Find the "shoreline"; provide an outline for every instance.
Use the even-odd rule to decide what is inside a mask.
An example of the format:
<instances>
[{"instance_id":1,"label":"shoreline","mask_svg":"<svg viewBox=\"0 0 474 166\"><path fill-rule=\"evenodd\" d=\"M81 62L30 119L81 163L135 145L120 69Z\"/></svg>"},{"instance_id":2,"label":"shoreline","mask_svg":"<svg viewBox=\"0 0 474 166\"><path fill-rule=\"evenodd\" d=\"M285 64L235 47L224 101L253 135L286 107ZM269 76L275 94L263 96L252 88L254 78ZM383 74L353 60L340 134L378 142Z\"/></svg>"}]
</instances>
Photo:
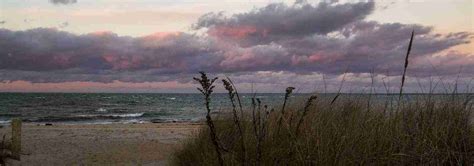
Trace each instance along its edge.
<instances>
[{"instance_id":1,"label":"shoreline","mask_svg":"<svg viewBox=\"0 0 474 166\"><path fill-rule=\"evenodd\" d=\"M121 124L125 125L136 124L192 124L196 125L205 124L205 122L201 120L193 121L183 121L175 120L163 121L159 120L153 121L148 120L130 119L132 120L114 121L70 121L48 122L38 122L22 121L23 126L24 125L31 126L43 126L64 125L114 125ZM1 121L0 126L6 127L11 125L11 120L7 120L5 121Z\"/></svg>"},{"instance_id":2,"label":"shoreline","mask_svg":"<svg viewBox=\"0 0 474 166\"><path fill-rule=\"evenodd\" d=\"M21 156L21 161L8 160L8 164L13 165L138 165L166 165L168 159L174 151L181 146L181 142L191 137L197 133L203 124L201 123L153 123L131 124L67 124L40 125L29 123L23 123L22 130L22 153L27 154ZM8 139L12 128L3 126L0 130L0 134L6 134Z\"/></svg>"}]
</instances>

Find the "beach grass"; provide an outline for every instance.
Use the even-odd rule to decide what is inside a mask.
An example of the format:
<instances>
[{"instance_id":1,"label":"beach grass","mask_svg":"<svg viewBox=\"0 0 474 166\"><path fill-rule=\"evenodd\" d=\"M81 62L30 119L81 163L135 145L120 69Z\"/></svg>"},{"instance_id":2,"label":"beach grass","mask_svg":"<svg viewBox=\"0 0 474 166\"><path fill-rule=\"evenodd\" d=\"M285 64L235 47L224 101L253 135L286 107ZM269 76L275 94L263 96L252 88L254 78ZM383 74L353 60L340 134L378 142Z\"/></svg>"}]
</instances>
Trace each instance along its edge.
<instances>
[{"instance_id":1,"label":"beach grass","mask_svg":"<svg viewBox=\"0 0 474 166\"><path fill-rule=\"evenodd\" d=\"M243 136L239 136L239 131L231 117L222 117L215 120L215 125L221 153L224 165L368 165L447 165L472 165L474 156L474 135L472 118L473 104L466 102L470 97L466 93L452 96L437 96L435 101L433 96L424 95L403 103L390 107L389 100L371 105L367 108L367 97L342 96L335 103L331 104L331 98L319 98L313 100L311 105L296 101L288 107L284 115L277 111L270 112L262 107L255 110L261 113L256 124L251 115L244 116L240 122L243 127ZM199 134L185 142L183 148L176 152L172 162L176 165L186 165L190 163L198 165L219 165L216 152L211 140L208 128L203 128ZM245 142L246 151L242 150L241 142ZM282 116L282 124L278 123Z\"/></svg>"}]
</instances>

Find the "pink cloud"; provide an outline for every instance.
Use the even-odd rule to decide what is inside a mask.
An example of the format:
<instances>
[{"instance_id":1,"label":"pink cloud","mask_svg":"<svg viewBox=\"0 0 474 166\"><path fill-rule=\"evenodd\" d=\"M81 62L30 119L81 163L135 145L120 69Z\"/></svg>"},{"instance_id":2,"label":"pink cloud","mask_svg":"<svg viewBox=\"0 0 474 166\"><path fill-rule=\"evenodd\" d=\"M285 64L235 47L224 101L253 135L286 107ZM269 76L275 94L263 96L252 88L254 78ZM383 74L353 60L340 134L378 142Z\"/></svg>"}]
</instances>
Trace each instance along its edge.
<instances>
[{"instance_id":1,"label":"pink cloud","mask_svg":"<svg viewBox=\"0 0 474 166\"><path fill-rule=\"evenodd\" d=\"M181 32L158 32L148 35L142 37L143 39L148 41L151 40L161 40L166 39L171 37L175 37L180 35L183 33Z\"/></svg>"},{"instance_id":2,"label":"pink cloud","mask_svg":"<svg viewBox=\"0 0 474 166\"><path fill-rule=\"evenodd\" d=\"M265 37L268 35L269 31L268 29L258 29L254 26L250 26L246 25L236 26L219 25L211 28L207 31L208 34L215 37L225 39L240 40L244 40L248 38L249 37L254 37L256 36Z\"/></svg>"}]
</instances>

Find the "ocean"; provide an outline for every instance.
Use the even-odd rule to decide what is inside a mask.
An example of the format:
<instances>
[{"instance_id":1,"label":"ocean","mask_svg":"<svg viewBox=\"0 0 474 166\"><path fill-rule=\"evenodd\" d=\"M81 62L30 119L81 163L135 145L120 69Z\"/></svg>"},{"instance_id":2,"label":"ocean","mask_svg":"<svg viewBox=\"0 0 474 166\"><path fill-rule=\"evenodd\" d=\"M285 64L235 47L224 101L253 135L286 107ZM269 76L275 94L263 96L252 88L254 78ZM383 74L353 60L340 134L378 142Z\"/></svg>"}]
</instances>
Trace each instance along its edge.
<instances>
[{"instance_id":1,"label":"ocean","mask_svg":"<svg viewBox=\"0 0 474 166\"><path fill-rule=\"evenodd\" d=\"M121 94L99 93L0 93L0 123L9 123L12 118L21 118L24 122L41 123L89 123L93 124L120 123L165 122L194 122L202 120L206 113L203 101L203 96L200 94ZM226 94L213 94L211 106L213 110L223 110L231 106ZM258 96L264 103L274 103L277 101L282 102L284 94L258 94ZM250 103L251 94L242 94L242 101L247 104Z\"/></svg>"}]
</instances>

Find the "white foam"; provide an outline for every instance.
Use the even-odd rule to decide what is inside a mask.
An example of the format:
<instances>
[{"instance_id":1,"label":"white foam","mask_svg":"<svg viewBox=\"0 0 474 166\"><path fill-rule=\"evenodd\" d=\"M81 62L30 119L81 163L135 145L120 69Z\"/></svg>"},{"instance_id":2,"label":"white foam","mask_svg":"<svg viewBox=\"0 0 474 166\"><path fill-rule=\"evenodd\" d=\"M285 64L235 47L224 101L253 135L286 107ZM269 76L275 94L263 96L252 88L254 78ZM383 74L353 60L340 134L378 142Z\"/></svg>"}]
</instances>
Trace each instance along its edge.
<instances>
[{"instance_id":1,"label":"white foam","mask_svg":"<svg viewBox=\"0 0 474 166\"><path fill-rule=\"evenodd\" d=\"M98 109L94 111L98 112L107 112L107 110L103 108L98 108Z\"/></svg>"},{"instance_id":2,"label":"white foam","mask_svg":"<svg viewBox=\"0 0 474 166\"><path fill-rule=\"evenodd\" d=\"M0 124L7 124L11 122L11 120L0 120Z\"/></svg>"},{"instance_id":3,"label":"white foam","mask_svg":"<svg viewBox=\"0 0 474 166\"><path fill-rule=\"evenodd\" d=\"M122 118L129 117L140 117L144 115L144 113L131 113L129 114L113 114L107 115L105 116L120 117L124 117Z\"/></svg>"},{"instance_id":4,"label":"white foam","mask_svg":"<svg viewBox=\"0 0 474 166\"><path fill-rule=\"evenodd\" d=\"M121 118L136 117L140 117L144 115L144 113L130 113L128 114L106 114L90 115L76 115L79 117L117 117Z\"/></svg>"}]
</instances>

